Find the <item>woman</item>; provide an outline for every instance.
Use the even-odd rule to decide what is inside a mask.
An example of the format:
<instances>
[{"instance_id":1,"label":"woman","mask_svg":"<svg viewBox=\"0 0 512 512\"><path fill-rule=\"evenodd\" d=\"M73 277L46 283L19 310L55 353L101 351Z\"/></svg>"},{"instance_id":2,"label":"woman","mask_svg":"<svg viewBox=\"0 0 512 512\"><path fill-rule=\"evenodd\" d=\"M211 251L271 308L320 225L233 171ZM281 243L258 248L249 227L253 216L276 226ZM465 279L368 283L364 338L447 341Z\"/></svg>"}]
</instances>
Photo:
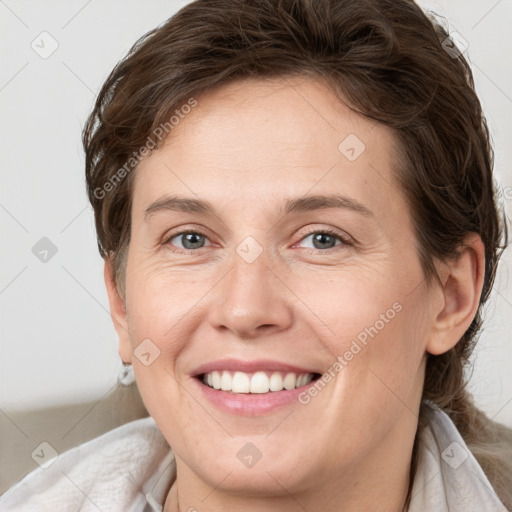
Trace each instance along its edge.
<instances>
[{"instance_id":1,"label":"woman","mask_svg":"<svg viewBox=\"0 0 512 512\"><path fill-rule=\"evenodd\" d=\"M33 472L7 494L1 510L242 511L504 511L512 507L511 432L480 413L466 392L463 372L482 324L481 309L490 294L501 250L508 244L506 225L500 221L492 175L493 153L469 66L444 29L410 0L315 0L196 0L137 42L105 82L83 132L89 198L94 209L100 253L105 260L105 280L122 360L131 366L150 418L134 421L59 456L53 466Z\"/></svg>"}]
</instances>

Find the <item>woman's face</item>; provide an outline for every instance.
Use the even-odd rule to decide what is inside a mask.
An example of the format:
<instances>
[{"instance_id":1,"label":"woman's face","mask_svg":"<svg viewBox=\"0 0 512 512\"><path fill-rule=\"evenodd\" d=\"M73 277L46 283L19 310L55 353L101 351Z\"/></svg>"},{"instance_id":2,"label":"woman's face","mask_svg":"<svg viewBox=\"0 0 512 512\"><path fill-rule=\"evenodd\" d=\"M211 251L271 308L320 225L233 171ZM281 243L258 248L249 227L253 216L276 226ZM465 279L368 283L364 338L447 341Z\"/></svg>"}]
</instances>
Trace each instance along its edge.
<instances>
[{"instance_id":1,"label":"woman's face","mask_svg":"<svg viewBox=\"0 0 512 512\"><path fill-rule=\"evenodd\" d=\"M424 371L424 355L437 303L427 288L417 254L409 209L395 179L392 131L347 109L324 84L305 79L236 82L195 98L198 103L176 123L164 146L143 161L135 172L131 234L126 271L126 333L121 328L120 353L125 361L131 361L145 406L176 454L179 473L204 484L205 494L215 486L217 494L239 492L246 496L297 493L336 481L344 474L360 475L375 461L409 457L415 432ZM310 377L323 374L323 379L309 382Z\"/></svg>"}]
</instances>

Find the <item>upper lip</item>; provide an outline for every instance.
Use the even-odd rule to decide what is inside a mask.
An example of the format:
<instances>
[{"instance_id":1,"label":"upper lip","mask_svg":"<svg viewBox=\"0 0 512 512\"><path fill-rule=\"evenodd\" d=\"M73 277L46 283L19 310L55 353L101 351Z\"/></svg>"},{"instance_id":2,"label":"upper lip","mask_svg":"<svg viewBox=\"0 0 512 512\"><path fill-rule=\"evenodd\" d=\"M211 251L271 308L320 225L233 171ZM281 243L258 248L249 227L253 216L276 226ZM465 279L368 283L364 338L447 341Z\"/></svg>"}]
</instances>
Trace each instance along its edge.
<instances>
[{"instance_id":1,"label":"upper lip","mask_svg":"<svg viewBox=\"0 0 512 512\"><path fill-rule=\"evenodd\" d=\"M305 373L320 373L317 371L309 368L297 366L273 360L259 360L247 361L230 358L208 362L202 365L193 370L192 375L197 376L215 371L225 370L232 371L239 371L249 373L259 371L277 371L300 374Z\"/></svg>"}]
</instances>

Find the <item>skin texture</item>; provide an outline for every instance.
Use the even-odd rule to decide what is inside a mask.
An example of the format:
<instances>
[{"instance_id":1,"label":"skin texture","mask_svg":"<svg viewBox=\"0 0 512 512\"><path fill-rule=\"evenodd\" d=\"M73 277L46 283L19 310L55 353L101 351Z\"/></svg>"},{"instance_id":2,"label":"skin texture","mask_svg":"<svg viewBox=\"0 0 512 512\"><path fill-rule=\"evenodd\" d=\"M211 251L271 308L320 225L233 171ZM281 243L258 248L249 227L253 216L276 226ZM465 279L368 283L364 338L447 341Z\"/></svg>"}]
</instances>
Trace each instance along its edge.
<instances>
[{"instance_id":1,"label":"skin texture","mask_svg":"<svg viewBox=\"0 0 512 512\"><path fill-rule=\"evenodd\" d=\"M419 262L409 208L394 179L395 138L390 130L349 110L323 83L306 77L269 80L249 80L228 84L197 97L198 104L173 130L167 141L136 168L132 214L132 229L125 275L126 297L120 297L113 282L111 262L105 261L105 279L122 360L132 363L144 404L176 454L178 476L165 504L165 511L189 511L273 511L322 510L326 511L401 510L405 499L427 353L440 354L454 346L474 318L483 282L484 248L478 235L468 234L466 247L455 260L437 265L442 284L427 285ZM219 410L199 393L191 374L201 364L231 356L242 360L269 359L326 372L361 333L397 303L401 308L329 383L305 405L298 402L258 416L244 417ZM366 206L373 213L366 216L349 209L330 208L284 214L278 209L287 198L340 193ZM146 208L168 194L205 200L215 206L215 214L185 213L162 209L145 218ZM338 145L353 133L367 146L354 162L349 160ZM161 353L146 367L132 352L147 338ZM235 454L250 441L263 455L253 467L247 468ZM250 236L264 251L250 264L235 249ZM329 228L348 240L327 239L327 248L315 244L310 232L320 233ZM183 230L204 233L194 254L184 237L174 235Z\"/></svg>"}]
</instances>

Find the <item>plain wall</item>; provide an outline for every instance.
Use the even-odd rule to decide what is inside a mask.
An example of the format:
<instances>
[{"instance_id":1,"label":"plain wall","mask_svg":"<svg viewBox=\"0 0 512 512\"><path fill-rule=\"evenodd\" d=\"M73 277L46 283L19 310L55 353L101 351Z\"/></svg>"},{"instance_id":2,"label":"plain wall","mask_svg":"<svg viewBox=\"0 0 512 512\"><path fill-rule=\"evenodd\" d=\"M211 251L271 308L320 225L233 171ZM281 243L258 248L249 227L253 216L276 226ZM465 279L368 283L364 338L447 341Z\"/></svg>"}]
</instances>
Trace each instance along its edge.
<instances>
[{"instance_id":1,"label":"plain wall","mask_svg":"<svg viewBox=\"0 0 512 512\"><path fill-rule=\"evenodd\" d=\"M99 399L115 387L120 366L116 335L111 322L103 279L103 267L96 245L92 212L85 194L84 161L80 138L81 130L98 91L111 69L141 35L163 22L187 2L106 0L100 2L12 0L0 3L1 64L0 71L0 132L2 164L0 188L0 222L2 237L0 268L0 409L21 410ZM420 3L445 16L452 30L460 33L470 43L467 52L495 144L497 173L504 187L512 186L512 70L510 58L512 51L512 1L484 2L477 0L445 0ZM507 280L512 258L508 249L504 254L494 293L487 309L489 313L477 351L470 387L482 409L497 420L512 426L512 347L509 334L512 330L512 287ZM42 262L33 253L34 246L48 250L48 261ZM509 187L506 197L506 209L511 212L512 191ZM48 58L42 58L31 46L44 55L56 44L58 48Z\"/></svg>"}]
</instances>

